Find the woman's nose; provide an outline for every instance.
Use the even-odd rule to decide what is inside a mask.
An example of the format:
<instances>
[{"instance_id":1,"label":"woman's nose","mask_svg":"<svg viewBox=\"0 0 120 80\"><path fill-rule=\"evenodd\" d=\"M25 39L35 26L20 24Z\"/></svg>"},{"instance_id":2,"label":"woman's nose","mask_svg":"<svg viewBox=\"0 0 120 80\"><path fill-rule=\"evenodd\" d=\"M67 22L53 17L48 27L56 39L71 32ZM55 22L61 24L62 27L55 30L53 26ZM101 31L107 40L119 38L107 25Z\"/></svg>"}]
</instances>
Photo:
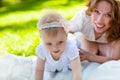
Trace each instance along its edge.
<instances>
[{"instance_id":1,"label":"woman's nose","mask_svg":"<svg viewBox=\"0 0 120 80\"><path fill-rule=\"evenodd\" d=\"M99 24L102 24L104 21L104 16L103 15L99 15L97 18L96 22Z\"/></svg>"}]
</instances>

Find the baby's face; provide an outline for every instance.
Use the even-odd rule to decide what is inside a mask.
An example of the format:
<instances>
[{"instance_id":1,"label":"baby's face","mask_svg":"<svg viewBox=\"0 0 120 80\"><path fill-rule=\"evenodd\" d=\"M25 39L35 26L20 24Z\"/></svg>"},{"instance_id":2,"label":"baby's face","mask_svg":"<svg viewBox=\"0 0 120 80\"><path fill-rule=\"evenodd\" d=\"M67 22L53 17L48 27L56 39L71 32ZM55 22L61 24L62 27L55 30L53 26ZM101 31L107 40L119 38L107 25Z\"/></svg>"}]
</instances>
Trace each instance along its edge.
<instances>
[{"instance_id":1,"label":"baby's face","mask_svg":"<svg viewBox=\"0 0 120 80\"><path fill-rule=\"evenodd\" d=\"M42 39L44 44L46 48L51 54L51 55L55 57L56 55L56 57L60 57L66 46L67 35L66 34L59 31L57 35L55 36L51 36L43 34L45 35L41 37L43 38Z\"/></svg>"}]
</instances>

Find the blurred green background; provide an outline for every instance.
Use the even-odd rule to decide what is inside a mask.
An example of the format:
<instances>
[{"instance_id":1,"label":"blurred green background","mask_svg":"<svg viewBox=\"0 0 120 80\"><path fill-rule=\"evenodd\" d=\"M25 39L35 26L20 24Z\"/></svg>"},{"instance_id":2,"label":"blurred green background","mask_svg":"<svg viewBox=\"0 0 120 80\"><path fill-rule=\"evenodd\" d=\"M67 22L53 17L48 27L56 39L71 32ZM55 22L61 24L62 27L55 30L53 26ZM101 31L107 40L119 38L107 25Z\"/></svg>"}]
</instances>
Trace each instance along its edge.
<instances>
[{"instance_id":1,"label":"blurred green background","mask_svg":"<svg viewBox=\"0 0 120 80\"><path fill-rule=\"evenodd\" d=\"M37 46L41 41L40 37L39 36L38 30L36 26L36 24L38 20L45 12L50 10L54 10L60 13L61 14L69 20L81 9L86 6L85 5L86 1L84 0L0 0L0 55L9 54L13 54L23 56L27 56L36 55L35 52L35 50Z\"/></svg>"}]
</instances>

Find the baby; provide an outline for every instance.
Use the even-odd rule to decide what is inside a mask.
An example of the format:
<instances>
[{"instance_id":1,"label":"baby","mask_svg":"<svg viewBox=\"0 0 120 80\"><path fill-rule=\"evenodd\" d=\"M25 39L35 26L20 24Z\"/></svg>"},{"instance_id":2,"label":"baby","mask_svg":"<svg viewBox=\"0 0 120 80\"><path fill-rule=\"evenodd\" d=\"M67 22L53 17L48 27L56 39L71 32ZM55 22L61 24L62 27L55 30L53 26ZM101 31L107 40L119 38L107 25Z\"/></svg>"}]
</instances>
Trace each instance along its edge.
<instances>
[{"instance_id":1,"label":"baby","mask_svg":"<svg viewBox=\"0 0 120 80\"><path fill-rule=\"evenodd\" d=\"M38 56L36 65L35 76L35 80L43 80L44 71L53 72L64 72L68 70L69 69L71 69L73 74L73 80L81 80L81 67L79 54L79 50L76 44L77 43L76 40L72 39L68 39L67 37L68 35L66 29L68 23L67 22L60 14L56 13L48 13L42 17L38 22L38 26L40 34L42 41L38 46L36 50L36 52Z\"/></svg>"}]
</instances>

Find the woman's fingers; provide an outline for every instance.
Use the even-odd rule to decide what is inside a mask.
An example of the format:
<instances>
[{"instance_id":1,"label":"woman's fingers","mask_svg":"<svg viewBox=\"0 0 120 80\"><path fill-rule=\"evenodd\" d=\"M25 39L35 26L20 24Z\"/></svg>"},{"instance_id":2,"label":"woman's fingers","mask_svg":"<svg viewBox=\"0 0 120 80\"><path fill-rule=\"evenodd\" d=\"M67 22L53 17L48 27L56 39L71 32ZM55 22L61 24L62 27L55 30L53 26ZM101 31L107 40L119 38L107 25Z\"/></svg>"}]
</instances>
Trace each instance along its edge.
<instances>
[{"instance_id":1,"label":"woman's fingers","mask_svg":"<svg viewBox=\"0 0 120 80\"><path fill-rule=\"evenodd\" d=\"M85 56L84 53L80 53L80 59L81 61L85 60Z\"/></svg>"}]
</instances>

